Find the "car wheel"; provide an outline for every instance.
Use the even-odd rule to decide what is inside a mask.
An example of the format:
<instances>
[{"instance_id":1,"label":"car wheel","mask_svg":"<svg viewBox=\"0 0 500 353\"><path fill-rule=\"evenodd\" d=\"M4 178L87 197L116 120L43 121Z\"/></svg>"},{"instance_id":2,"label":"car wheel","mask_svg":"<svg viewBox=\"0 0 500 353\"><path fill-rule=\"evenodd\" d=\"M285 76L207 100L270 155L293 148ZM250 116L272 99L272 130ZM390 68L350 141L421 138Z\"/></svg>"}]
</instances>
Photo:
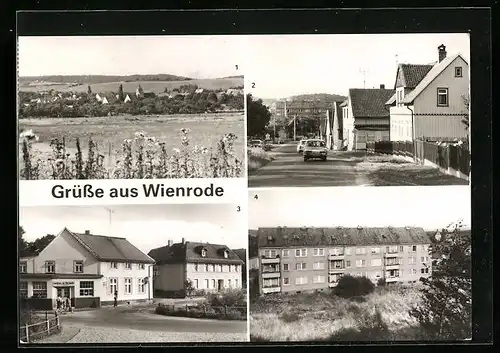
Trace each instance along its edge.
<instances>
[{"instance_id":1,"label":"car wheel","mask_svg":"<svg viewBox=\"0 0 500 353\"><path fill-rule=\"evenodd\" d=\"M326 161L327 159L327 157L322 158L323 161Z\"/></svg>"},{"instance_id":2,"label":"car wheel","mask_svg":"<svg viewBox=\"0 0 500 353\"><path fill-rule=\"evenodd\" d=\"M304 157L304 162L307 162L308 160L308 158Z\"/></svg>"}]
</instances>

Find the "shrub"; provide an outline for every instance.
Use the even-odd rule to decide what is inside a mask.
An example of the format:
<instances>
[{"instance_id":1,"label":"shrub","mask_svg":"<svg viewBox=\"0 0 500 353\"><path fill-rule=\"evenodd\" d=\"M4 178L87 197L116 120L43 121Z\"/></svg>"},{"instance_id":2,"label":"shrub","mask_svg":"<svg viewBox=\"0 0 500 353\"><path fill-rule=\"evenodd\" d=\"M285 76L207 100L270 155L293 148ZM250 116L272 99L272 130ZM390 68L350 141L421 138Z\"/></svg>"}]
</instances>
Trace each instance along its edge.
<instances>
[{"instance_id":1,"label":"shrub","mask_svg":"<svg viewBox=\"0 0 500 353\"><path fill-rule=\"evenodd\" d=\"M386 323L384 321L380 312L376 310L374 315L364 312L356 317L358 327L354 328L342 329L334 333L329 339L332 341L387 341L391 340L391 334Z\"/></svg>"},{"instance_id":2,"label":"shrub","mask_svg":"<svg viewBox=\"0 0 500 353\"><path fill-rule=\"evenodd\" d=\"M346 298L358 297L372 293L374 290L374 284L368 278L364 277L355 277L348 275L346 275L341 277L334 291L335 294L341 297Z\"/></svg>"},{"instance_id":3,"label":"shrub","mask_svg":"<svg viewBox=\"0 0 500 353\"><path fill-rule=\"evenodd\" d=\"M284 322L287 323L294 322L300 320L300 315L294 312L285 312L280 315L280 319Z\"/></svg>"},{"instance_id":4,"label":"shrub","mask_svg":"<svg viewBox=\"0 0 500 353\"><path fill-rule=\"evenodd\" d=\"M213 307L225 307L223 306L232 307L247 307L247 302L246 291L239 289L229 289L223 291L219 293L211 293L207 294L206 299L207 304Z\"/></svg>"},{"instance_id":5,"label":"shrub","mask_svg":"<svg viewBox=\"0 0 500 353\"><path fill-rule=\"evenodd\" d=\"M105 156L100 151L99 145L90 137L86 159L83 158L79 139L75 139L77 152L73 155L67 152L65 139L55 139L51 140L52 154L46 161L33 155L30 142L23 141L23 164L21 168L21 178L26 180L49 179L57 180L65 179L146 179L185 178L213 178L240 177L243 171L242 162L234 154L234 142L237 137L231 133L224 135L219 141L215 150L197 146L191 147L188 129L180 129L180 148L174 148L172 154L168 153L164 143L141 132L137 132L134 139L128 139L123 142L120 150L116 151L116 165L111 169L105 167Z\"/></svg>"}]
</instances>

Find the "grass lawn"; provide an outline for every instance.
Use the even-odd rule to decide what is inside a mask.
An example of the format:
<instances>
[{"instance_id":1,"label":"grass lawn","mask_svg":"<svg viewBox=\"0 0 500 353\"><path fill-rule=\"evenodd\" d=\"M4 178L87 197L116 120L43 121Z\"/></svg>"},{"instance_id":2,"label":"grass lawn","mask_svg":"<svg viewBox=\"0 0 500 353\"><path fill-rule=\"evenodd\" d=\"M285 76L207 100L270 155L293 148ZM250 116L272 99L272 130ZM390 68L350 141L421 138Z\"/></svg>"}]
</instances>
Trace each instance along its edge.
<instances>
[{"instance_id":1,"label":"grass lawn","mask_svg":"<svg viewBox=\"0 0 500 353\"><path fill-rule=\"evenodd\" d=\"M35 134L39 136L39 141L32 144L34 153L43 159L52 155L51 140L55 138L61 139L65 138L68 153L76 153L76 137L80 138L82 153L86 154L88 140L89 136L98 143L100 153L104 155L108 167L114 165L117 152L121 150L123 141L127 139L133 139L136 132L143 131L149 136L154 137L165 143L166 150L171 153L174 147L179 148L181 144L180 135L181 128L186 128L192 130L189 134L192 146L198 145L199 147L216 148L218 142L224 134L233 133L237 138L234 143L235 153L240 160L244 162L244 115L236 113L230 114L206 114L162 116L124 116L81 118L32 118L19 120L19 129L32 129ZM22 164L22 152L20 147L19 156Z\"/></svg>"},{"instance_id":2,"label":"grass lawn","mask_svg":"<svg viewBox=\"0 0 500 353\"><path fill-rule=\"evenodd\" d=\"M251 173L257 170L268 163L272 161L274 158L271 153L266 152L262 148L254 147L248 147L248 172Z\"/></svg>"},{"instance_id":3,"label":"grass lawn","mask_svg":"<svg viewBox=\"0 0 500 353\"><path fill-rule=\"evenodd\" d=\"M362 322L364 314L374 314L375 307L381 312L383 320L391 331L398 331L412 328L416 322L407 314L412 305L418 304L421 299L417 287L398 286L390 288L383 288L377 287L374 292L366 296L364 301L355 301L338 297L328 291L311 293L271 295L260 297L257 301L250 304L250 329L252 340L259 341L293 341L326 340L333 334L342 329L358 328Z\"/></svg>"}]
</instances>

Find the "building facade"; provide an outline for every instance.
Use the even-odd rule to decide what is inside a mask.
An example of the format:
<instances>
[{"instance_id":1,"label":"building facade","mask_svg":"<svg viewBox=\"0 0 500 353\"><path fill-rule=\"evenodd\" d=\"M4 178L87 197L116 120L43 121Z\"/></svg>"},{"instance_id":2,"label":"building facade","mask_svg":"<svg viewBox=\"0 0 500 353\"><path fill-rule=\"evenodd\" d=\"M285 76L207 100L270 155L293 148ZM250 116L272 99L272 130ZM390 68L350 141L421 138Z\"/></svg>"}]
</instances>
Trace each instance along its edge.
<instances>
[{"instance_id":1,"label":"building facade","mask_svg":"<svg viewBox=\"0 0 500 353\"><path fill-rule=\"evenodd\" d=\"M69 298L74 308L90 307L96 307L114 303L114 293L118 292L118 302L144 301L152 298L152 268L153 260L134 246L124 238L93 235L88 231L84 233L77 233L64 228L37 256L20 258L20 293L25 305L31 308L48 310L56 308L56 297Z\"/></svg>"},{"instance_id":2,"label":"building facade","mask_svg":"<svg viewBox=\"0 0 500 353\"><path fill-rule=\"evenodd\" d=\"M364 89L350 88L347 100L341 105L343 122L342 127L343 131L342 136L345 146L349 150L361 150L366 149L366 142L383 141L389 141L390 123L390 116L389 109L386 105L387 100L394 94L394 90L386 89L384 85L380 85L380 88Z\"/></svg>"},{"instance_id":3,"label":"building facade","mask_svg":"<svg viewBox=\"0 0 500 353\"><path fill-rule=\"evenodd\" d=\"M259 283L261 293L293 292L325 289L335 287L342 275L364 276L376 283L382 278L388 283L414 282L431 274L432 263L430 241L425 231L421 228L313 228L259 228L258 233L258 251Z\"/></svg>"},{"instance_id":4,"label":"building facade","mask_svg":"<svg viewBox=\"0 0 500 353\"><path fill-rule=\"evenodd\" d=\"M395 93L386 103L390 108L390 121L391 141L413 141L413 139L440 140L465 139L469 135L463 120L469 116L468 104L469 94L469 69L468 64L460 54L448 57L445 46L441 44L438 48L438 61L432 65L404 64L398 65L395 83Z\"/></svg>"},{"instance_id":5,"label":"building facade","mask_svg":"<svg viewBox=\"0 0 500 353\"><path fill-rule=\"evenodd\" d=\"M161 297L183 297L187 296L186 287L186 281L191 281L194 291L215 292L227 289L241 289L243 282L243 273L242 268L244 263L236 253L224 245L194 242L189 242L184 240L180 243L174 243L170 241L167 246L151 250L149 254L156 262L154 270L153 287L155 295Z\"/></svg>"}]
</instances>

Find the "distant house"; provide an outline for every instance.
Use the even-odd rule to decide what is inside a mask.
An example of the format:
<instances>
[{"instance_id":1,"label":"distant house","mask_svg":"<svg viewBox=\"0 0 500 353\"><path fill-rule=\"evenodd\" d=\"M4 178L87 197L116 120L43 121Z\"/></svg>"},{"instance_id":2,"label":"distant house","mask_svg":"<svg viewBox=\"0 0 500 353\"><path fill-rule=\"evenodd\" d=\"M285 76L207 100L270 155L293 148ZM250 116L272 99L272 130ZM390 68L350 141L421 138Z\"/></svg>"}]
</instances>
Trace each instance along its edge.
<instances>
[{"instance_id":1,"label":"distant house","mask_svg":"<svg viewBox=\"0 0 500 353\"><path fill-rule=\"evenodd\" d=\"M394 94L394 90L385 88L384 84L377 89L360 89L354 88L349 90L347 101L343 106L343 111L342 115L343 121L343 137L348 150L366 149L366 142L379 141L389 141L390 121L389 110L385 104L390 97Z\"/></svg>"},{"instance_id":2,"label":"distant house","mask_svg":"<svg viewBox=\"0 0 500 353\"><path fill-rule=\"evenodd\" d=\"M195 94L196 93L200 94L204 92L204 89L200 88L199 88L195 90Z\"/></svg>"},{"instance_id":3,"label":"distant house","mask_svg":"<svg viewBox=\"0 0 500 353\"><path fill-rule=\"evenodd\" d=\"M185 241L183 238L181 243L174 243L169 239L167 246L153 249L148 253L155 261L153 285L155 296L174 297L186 297L186 281L190 280L195 290L202 290L206 292L215 292L230 288L237 289L242 287L242 268L244 261L233 251L224 245Z\"/></svg>"},{"instance_id":4,"label":"distant house","mask_svg":"<svg viewBox=\"0 0 500 353\"><path fill-rule=\"evenodd\" d=\"M102 100L101 96L98 94L96 94L95 97L98 102L101 102Z\"/></svg>"},{"instance_id":5,"label":"distant house","mask_svg":"<svg viewBox=\"0 0 500 353\"><path fill-rule=\"evenodd\" d=\"M130 96L127 94L124 100L124 103L130 102L131 100Z\"/></svg>"},{"instance_id":6,"label":"distant house","mask_svg":"<svg viewBox=\"0 0 500 353\"><path fill-rule=\"evenodd\" d=\"M403 64L398 65L395 84L395 93L386 103L390 108L390 128L392 141L413 141L413 139L428 139L432 140L445 139L459 139L466 138L468 133L466 127L462 121L469 113L463 99L468 99L469 93L469 71L468 64L459 53L448 58L445 45L439 45L438 50L438 62L429 65Z\"/></svg>"},{"instance_id":7,"label":"distant house","mask_svg":"<svg viewBox=\"0 0 500 353\"><path fill-rule=\"evenodd\" d=\"M104 104L108 104L109 103L107 98L105 97L103 97L101 103Z\"/></svg>"},{"instance_id":8,"label":"distant house","mask_svg":"<svg viewBox=\"0 0 500 353\"><path fill-rule=\"evenodd\" d=\"M229 95L234 95L241 94L243 90L239 89L229 88L231 89L226 90L226 94Z\"/></svg>"},{"instance_id":9,"label":"distant house","mask_svg":"<svg viewBox=\"0 0 500 353\"><path fill-rule=\"evenodd\" d=\"M246 261L247 253L246 249L242 248L239 249L233 249L233 252L237 254L239 258L243 261L242 270L242 287L245 288L246 288L247 278L247 272L246 265L247 259Z\"/></svg>"},{"instance_id":10,"label":"distant house","mask_svg":"<svg viewBox=\"0 0 500 353\"><path fill-rule=\"evenodd\" d=\"M333 114L332 139L333 145L333 149L338 150L342 149L343 137L343 128L342 107L342 103L334 101Z\"/></svg>"}]
</instances>

